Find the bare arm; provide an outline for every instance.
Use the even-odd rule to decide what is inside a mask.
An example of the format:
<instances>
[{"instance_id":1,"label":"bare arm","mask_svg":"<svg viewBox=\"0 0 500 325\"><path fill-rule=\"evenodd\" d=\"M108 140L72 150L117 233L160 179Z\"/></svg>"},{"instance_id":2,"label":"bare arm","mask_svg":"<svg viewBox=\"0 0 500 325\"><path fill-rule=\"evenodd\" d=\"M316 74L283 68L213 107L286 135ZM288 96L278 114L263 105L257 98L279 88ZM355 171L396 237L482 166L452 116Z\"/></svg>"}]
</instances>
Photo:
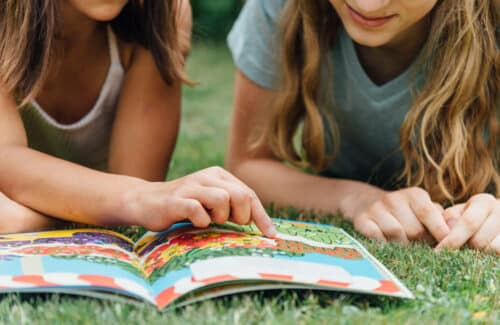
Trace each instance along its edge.
<instances>
[{"instance_id":1,"label":"bare arm","mask_svg":"<svg viewBox=\"0 0 500 325\"><path fill-rule=\"evenodd\" d=\"M16 202L39 212L65 220L104 225L119 223L138 223L133 220L128 220L123 212L123 196L132 189L145 183L140 179L155 180L164 180L165 174L175 143L178 129L180 104L180 82L169 88L162 80L150 53L141 47L137 52L129 66L120 100L112 137L110 160L111 172L133 176L129 177L99 172L46 155L28 148L24 128L11 97L4 93L2 97L0 114L2 122L0 140L0 191Z\"/></svg>"},{"instance_id":2,"label":"bare arm","mask_svg":"<svg viewBox=\"0 0 500 325\"><path fill-rule=\"evenodd\" d=\"M392 192L387 192L366 183L351 180L328 178L308 174L290 167L277 159L267 145L262 145L253 152L250 149L250 142L255 132L259 130L268 118L268 105L273 95L272 91L261 87L246 78L242 73L238 72L236 77L234 109L226 164L231 171L249 185L265 203L274 203L280 206L293 206L303 209L311 209L328 213L342 211L345 217L352 221L357 230L370 237L382 240L395 240L403 243L418 239L431 240L427 230L438 240L444 238L449 230L442 215L442 208L434 203L424 190L417 188L410 188Z\"/></svg>"},{"instance_id":3,"label":"bare arm","mask_svg":"<svg viewBox=\"0 0 500 325\"><path fill-rule=\"evenodd\" d=\"M164 180L171 154L175 145L179 121L180 99L180 85L176 84L168 88L160 78L150 54L141 48L131 60L126 59L127 65L127 74L113 132L115 140L111 146L111 171L120 174L130 175L149 180ZM81 193L93 193L94 197L88 197L88 201L96 208L96 216L86 210L78 212L75 203L65 198L53 198L67 203L66 211L56 208L52 202L34 193L34 197L41 199L40 203L52 207L39 210L48 214L69 220L103 224L108 224L123 221L114 220L113 214L118 215L116 208L110 207L120 204L118 198L122 191L116 177L101 173L97 177L95 172L88 170L82 173L79 166L71 165L58 171L58 176L64 176L62 172L71 167L70 178L88 180L92 188L103 188L99 181L109 184L112 179L114 194L104 192L100 194L93 190L85 190L85 183L77 191ZM34 210L9 198L18 195L8 190L3 190L0 183L0 211L2 215L8 215L11 222L6 223L0 219L0 232L31 231L57 226L57 219L47 217ZM4 94L5 118L1 119L10 127L2 127L1 144L22 146L27 152L15 153L13 157L26 157L34 166L33 172L43 167L36 160L44 161L48 173L61 163L68 164L26 148L27 144L23 126L15 111L6 108L13 107L14 103ZM180 48L185 56L190 51L191 12L188 0L183 2L178 20ZM66 193L84 206L86 201L68 191ZM101 201L107 203L107 207L96 205L100 197L104 197ZM93 181L85 175L90 172L98 181ZM75 178L71 175L73 171L77 174ZM10 155L9 151L3 151L6 155ZM31 183L21 175L25 182ZM63 185L70 190L71 186ZM56 188L59 184L53 184ZM127 184L127 188L133 184Z\"/></svg>"},{"instance_id":4,"label":"bare arm","mask_svg":"<svg viewBox=\"0 0 500 325\"><path fill-rule=\"evenodd\" d=\"M189 219L195 226L206 227L211 222L224 223L231 216L232 221L242 224L254 221L265 234L274 235L273 225L253 192L233 176L220 168L211 168L168 182L149 182L133 177L105 173L86 168L33 150L26 146L26 137L21 120L12 98L3 94L0 97L0 190L13 200L32 209L64 220L101 225L140 225L152 230L159 231L180 220ZM7 216L0 215L0 224L12 222Z\"/></svg>"},{"instance_id":5,"label":"bare arm","mask_svg":"<svg viewBox=\"0 0 500 325\"><path fill-rule=\"evenodd\" d=\"M188 219L196 226L205 227L211 222L222 223L228 220L241 224L246 224L252 221L267 235L274 235L275 231L271 221L253 191L230 174L219 168L209 168L169 182L148 182L137 177L155 180L164 178L165 170L174 147L179 121L180 83L168 87L161 79L150 55L144 50L140 50L128 71L113 136L110 164L113 172L130 174L138 177L124 176L96 171L52 157L28 148L25 131L12 96L0 91L0 194L4 193L14 200L6 203L11 207L18 204L64 220L103 225L130 224L141 225L151 230L163 230L176 221ZM189 49L190 11L184 0L184 13L179 18L184 24L180 34L182 49L186 55ZM28 217L17 220L27 220L30 224L23 228L14 228L34 230L47 224L48 218L28 210ZM0 220L0 232L5 223L12 222L1 215Z\"/></svg>"},{"instance_id":6,"label":"bare arm","mask_svg":"<svg viewBox=\"0 0 500 325\"><path fill-rule=\"evenodd\" d=\"M73 221L104 224L104 218L111 223L116 219L117 201L112 199L117 192L129 186L143 181L133 178L102 173L55 158L28 148L25 131L14 101L12 97L2 92L0 96L0 190L13 200L42 213Z\"/></svg>"},{"instance_id":7,"label":"bare arm","mask_svg":"<svg viewBox=\"0 0 500 325\"><path fill-rule=\"evenodd\" d=\"M135 62L128 72L124 83L111 138L109 165L109 172L129 175L153 181L164 181L170 158L175 146L180 120L181 83L177 82L169 87L161 78L157 70L153 59L150 53L141 48L136 55Z\"/></svg>"},{"instance_id":8,"label":"bare arm","mask_svg":"<svg viewBox=\"0 0 500 325\"><path fill-rule=\"evenodd\" d=\"M109 171L114 173L130 175L153 181L161 181L165 179L166 174L171 157L175 147L180 121L181 91L181 81L169 86L162 80L151 53L143 48L138 48L133 56L131 66L127 72L127 76L124 83L115 121L111 140L109 164ZM185 57L188 53L190 48L191 22L191 9L188 1L182 1L180 13L178 20L179 43Z\"/></svg>"},{"instance_id":9,"label":"bare arm","mask_svg":"<svg viewBox=\"0 0 500 325\"><path fill-rule=\"evenodd\" d=\"M226 162L228 169L250 185L265 203L273 202L281 206L293 206L303 209L313 209L328 213L335 213L340 210L349 218L356 213L355 209L350 202L355 199L360 191L371 191L375 197L382 195L383 191L370 185L356 181L327 178L309 174L288 166L278 160L267 146L262 146L254 152L250 152L250 142L256 129L261 128L268 117L268 104L273 95L273 91L261 87L245 77L242 73L238 72L236 78L234 111L230 131L229 148Z\"/></svg>"}]
</instances>

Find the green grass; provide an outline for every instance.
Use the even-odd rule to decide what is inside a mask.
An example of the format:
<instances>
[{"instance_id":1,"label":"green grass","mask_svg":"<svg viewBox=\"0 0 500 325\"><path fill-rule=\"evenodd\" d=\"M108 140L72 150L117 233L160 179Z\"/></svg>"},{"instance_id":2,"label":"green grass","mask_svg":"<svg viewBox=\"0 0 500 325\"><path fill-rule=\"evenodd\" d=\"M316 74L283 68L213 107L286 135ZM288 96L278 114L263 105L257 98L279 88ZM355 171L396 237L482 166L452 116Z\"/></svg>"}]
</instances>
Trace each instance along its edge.
<instances>
[{"instance_id":1,"label":"green grass","mask_svg":"<svg viewBox=\"0 0 500 325\"><path fill-rule=\"evenodd\" d=\"M223 165L224 156L226 145L228 125L230 121L233 93L234 68L229 52L223 47L198 46L193 50L187 66L187 74L190 79L198 83L197 87L184 87L183 112L180 133L175 153L171 163L169 178L175 178L200 169L215 165Z\"/></svg>"},{"instance_id":2,"label":"green grass","mask_svg":"<svg viewBox=\"0 0 500 325\"><path fill-rule=\"evenodd\" d=\"M377 323L432 324L500 323L500 267L499 258L493 255L466 249L435 254L430 247L418 244L407 247L391 244L383 245L363 238L353 231L352 226L338 217L316 216L289 209L271 212L277 216L333 223L342 227L362 242L370 252L399 277L416 296L415 300L321 292L283 292L251 293L210 300L173 311L160 312L150 305L141 303L133 305L115 301L58 295L37 296L25 295L7 295L0 300L0 323L56 324L60 323L83 324L179 324L196 323L219 324L270 324L274 323L367 324ZM222 47L196 46L188 64L188 75L201 84L194 89L185 89L181 132L171 168L170 179L205 167L223 164L232 97L233 67L228 52Z\"/></svg>"}]
</instances>

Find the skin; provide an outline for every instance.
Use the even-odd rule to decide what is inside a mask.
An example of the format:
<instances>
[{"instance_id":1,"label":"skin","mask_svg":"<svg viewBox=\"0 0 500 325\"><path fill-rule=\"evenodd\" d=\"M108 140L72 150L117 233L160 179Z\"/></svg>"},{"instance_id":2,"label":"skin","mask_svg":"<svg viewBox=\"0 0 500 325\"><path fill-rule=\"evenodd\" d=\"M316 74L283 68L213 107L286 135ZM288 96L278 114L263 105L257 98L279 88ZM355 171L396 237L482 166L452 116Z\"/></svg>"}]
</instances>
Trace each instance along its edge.
<instances>
[{"instance_id":1,"label":"skin","mask_svg":"<svg viewBox=\"0 0 500 325\"><path fill-rule=\"evenodd\" d=\"M188 219L197 227L206 227L211 222L222 223L228 220L241 224L255 223L267 235L274 236L274 227L254 192L231 174L219 167L212 167L169 182L163 182L175 144L180 116L181 82L169 86L162 79L150 52L136 44L119 41L121 60L126 73L112 132L108 171L104 172L91 169L53 157L29 148L24 127L12 95L0 89L0 217L0 232L13 232L37 230L56 227L58 222L63 221L101 225L139 225L154 231L164 230L177 221ZM50 116L62 123L72 123L82 118L93 106L104 82L110 62L106 33L105 22L117 16L125 4L126 0L60 0L63 23L56 43L57 65L51 70L42 90L36 99ZM188 1L183 1L179 23L181 43L187 55L191 26L191 15ZM86 69L79 69L84 61Z\"/></svg>"},{"instance_id":2,"label":"skin","mask_svg":"<svg viewBox=\"0 0 500 325\"><path fill-rule=\"evenodd\" d=\"M346 30L355 43L360 60L368 74L377 84L382 84L400 75L412 63L425 41L429 28L430 21L427 16L435 6L438 0L421 0L417 1L407 0L352 0L348 1L342 0L329 0L336 11ZM361 26L354 21L349 13L349 7L366 17L381 17L394 16L385 25L375 28Z\"/></svg>"},{"instance_id":3,"label":"skin","mask_svg":"<svg viewBox=\"0 0 500 325\"><path fill-rule=\"evenodd\" d=\"M493 251L500 256L500 199L490 194L481 193L471 197L467 202L455 205L445 210L444 215L450 225L452 225L452 229L447 237L442 240L436 248L438 251L445 248L457 248L467 243L472 247L483 250Z\"/></svg>"},{"instance_id":4,"label":"skin","mask_svg":"<svg viewBox=\"0 0 500 325\"><path fill-rule=\"evenodd\" d=\"M299 208L334 213L340 210L348 220L352 221L356 229L367 237L383 241L396 241L403 244L417 240L425 241L433 244L438 243L437 249L448 248L458 248L466 243L475 248L500 252L499 200L491 195L483 194L474 195L467 203L450 207L446 210L432 199L423 188L404 188L394 191L386 191L366 183L345 179L327 178L304 173L282 163L265 144L255 149L250 144L255 126L264 124L269 117L268 106L274 95L273 91L259 86L247 78L242 72L237 71L235 85L235 99L226 165L234 174L252 187L264 202L285 206L293 205ZM429 12L437 5L437 0L331 0L332 10L336 10L347 32L355 42L358 56L366 72L375 83L384 84L405 71L415 58L425 42L429 27ZM357 24L348 12L347 5L366 17L392 17L386 24L373 28Z\"/></svg>"}]
</instances>

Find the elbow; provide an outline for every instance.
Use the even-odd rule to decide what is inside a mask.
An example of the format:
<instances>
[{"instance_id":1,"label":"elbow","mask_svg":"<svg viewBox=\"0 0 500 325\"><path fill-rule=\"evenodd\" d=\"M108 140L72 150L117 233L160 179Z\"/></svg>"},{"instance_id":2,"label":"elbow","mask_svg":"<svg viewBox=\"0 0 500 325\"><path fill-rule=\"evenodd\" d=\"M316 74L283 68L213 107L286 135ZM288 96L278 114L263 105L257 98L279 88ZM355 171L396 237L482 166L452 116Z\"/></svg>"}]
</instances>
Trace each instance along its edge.
<instances>
[{"instance_id":1,"label":"elbow","mask_svg":"<svg viewBox=\"0 0 500 325\"><path fill-rule=\"evenodd\" d=\"M243 170L247 163L253 160L253 156L242 154L236 150L231 150L231 147L227 153L224 166L226 170L227 170L238 178L242 177Z\"/></svg>"},{"instance_id":2,"label":"elbow","mask_svg":"<svg viewBox=\"0 0 500 325\"><path fill-rule=\"evenodd\" d=\"M224 165L225 169L232 173L232 174L236 175L238 168L241 165L242 159L235 156L230 153L226 156L226 157Z\"/></svg>"}]
</instances>

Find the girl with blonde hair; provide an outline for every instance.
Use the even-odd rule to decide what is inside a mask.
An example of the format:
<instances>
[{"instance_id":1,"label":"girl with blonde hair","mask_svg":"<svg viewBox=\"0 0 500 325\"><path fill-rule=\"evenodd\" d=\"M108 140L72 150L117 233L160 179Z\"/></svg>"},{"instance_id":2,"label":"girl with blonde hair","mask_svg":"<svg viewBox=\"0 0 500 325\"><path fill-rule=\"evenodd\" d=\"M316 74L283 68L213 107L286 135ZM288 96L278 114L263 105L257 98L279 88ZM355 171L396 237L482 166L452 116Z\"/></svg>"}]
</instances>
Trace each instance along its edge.
<instances>
[{"instance_id":1,"label":"girl with blonde hair","mask_svg":"<svg viewBox=\"0 0 500 325\"><path fill-rule=\"evenodd\" d=\"M234 111L227 162L229 169L253 188L263 201L332 213L341 211L363 235L383 241L392 240L404 243L414 240L423 240L437 243L437 248L457 248L467 243L473 247L500 253L499 98L498 0L248 0L228 39L237 69Z\"/></svg>"},{"instance_id":2,"label":"girl with blonde hair","mask_svg":"<svg viewBox=\"0 0 500 325\"><path fill-rule=\"evenodd\" d=\"M231 220L241 224L253 221L267 234L273 234L273 226L253 191L227 172L215 166L169 182L163 182L176 141L180 115L181 84L185 81L183 70L184 57L189 49L191 22L189 2L185 0L2 0L0 4L0 232L14 232L36 230L56 226L58 220L101 225L140 225L152 230L163 230L176 221L188 219L196 226L205 227L211 222L223 223L231 216Z\"/></svg>"}]
</instances>

